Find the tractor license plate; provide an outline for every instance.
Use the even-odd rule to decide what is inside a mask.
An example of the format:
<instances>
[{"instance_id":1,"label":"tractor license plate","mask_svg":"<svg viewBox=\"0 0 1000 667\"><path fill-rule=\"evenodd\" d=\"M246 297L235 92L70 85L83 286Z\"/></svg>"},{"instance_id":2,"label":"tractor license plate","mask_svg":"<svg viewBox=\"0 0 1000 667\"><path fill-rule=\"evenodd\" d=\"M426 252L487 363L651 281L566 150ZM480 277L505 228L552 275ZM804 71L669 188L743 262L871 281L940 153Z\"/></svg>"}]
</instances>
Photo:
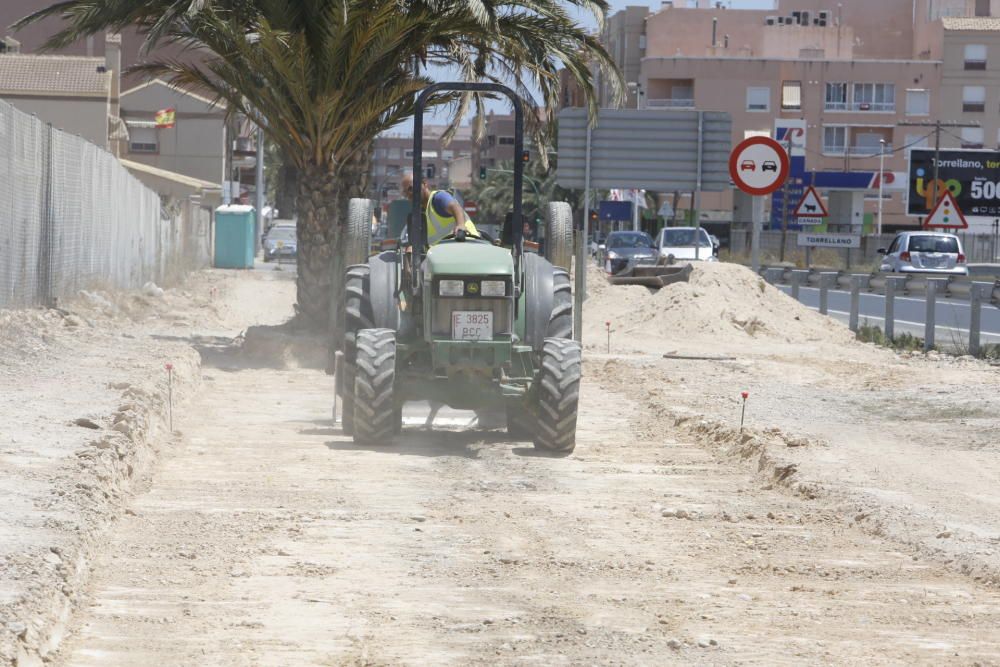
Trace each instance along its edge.
<instances>
[{"instance_id":1,"label":"tractor license plate","mask_svg":"<svg viewBox=\"0 0 1000 667\"><path fill-rule=\"evenodd\" d=\"M488 311L452 311L452 340L493 340L493 313Z\"/></svg>"}]
</instances>

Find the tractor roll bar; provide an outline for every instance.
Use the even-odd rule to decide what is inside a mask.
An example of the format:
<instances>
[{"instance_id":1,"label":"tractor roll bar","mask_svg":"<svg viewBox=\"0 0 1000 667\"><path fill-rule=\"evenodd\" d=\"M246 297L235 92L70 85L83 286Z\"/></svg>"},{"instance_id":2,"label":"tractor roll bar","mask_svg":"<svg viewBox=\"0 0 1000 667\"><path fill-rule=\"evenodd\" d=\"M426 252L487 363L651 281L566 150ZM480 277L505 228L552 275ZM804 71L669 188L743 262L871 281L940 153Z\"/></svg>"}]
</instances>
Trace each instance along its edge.
<instances>
[{"instance_id":1,"label":"tractor roll bar","mask_svg":"<svg viewBox=\"0 0 1000 667\"><path fill-rule=\"evenodd\" d=\"M522 251L523 234L522 205L523 169L523 109L521 101L511 89L500 84L485 83L440 82L421 90L416 102L414 120L413 185L408 233L414 258L413 287L417 288L419 279L418 272L425 254L426 239L426 226L423 221L422 190L422 134L424 109L430 96L440 91L494 92L505 95L511 102L515 112L514 149L515 158L514 163L512 238L516 277L518 272Z\"/></svg>"}]
</instances>

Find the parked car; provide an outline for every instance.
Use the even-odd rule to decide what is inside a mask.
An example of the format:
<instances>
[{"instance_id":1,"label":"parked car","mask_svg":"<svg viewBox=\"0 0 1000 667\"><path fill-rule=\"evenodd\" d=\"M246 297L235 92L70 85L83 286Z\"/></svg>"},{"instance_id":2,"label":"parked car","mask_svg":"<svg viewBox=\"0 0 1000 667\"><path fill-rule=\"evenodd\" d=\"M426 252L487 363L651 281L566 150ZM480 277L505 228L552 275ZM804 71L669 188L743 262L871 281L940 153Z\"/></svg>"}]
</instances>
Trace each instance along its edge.
<instances>
[{"instance_id":1,"label":"parked car","mask_svg":"<svg viewBox=\"0 0 1000 667\"><path fill-rule=\"evenodd\" d=\"M661 230L657 244L659 256L666 260L696 260L696 249L695 238L699 240L697 246L697 259L704 261L715 261L717 249L710 236L704 228L687 227L669 227Z\"/></svg>"},{"instance_id":2,"label":"parked car","mask_svg":"<svg viewBox=\"0 0 1000 667\"><path fill-rule=\"evenodd\" d=\"M884 272L907 273L923 273L968 276L968 268L961 240L955 234L927 231L902 232L897 235L888 249L879 249L878 253L883 256L879 269Z\"/></svg>"},{"instance_id":3,"label":"parked car","mask_svg":"<svg viewBox=\"0 0 1000 667\"><path fill-rule=\"evenodd\" d=\"M656 262L658 256L656 244L650 236L643 232L623 231L609 233L606 240L605 269L608 273L616 274L625 269L631 261L652 264Z\"/></svg>"},{"instance_id":4,"label":"parked car","mask_svg":"<svg viewBox=\"0 0 1000 667\"><path fill-rule=\"evenodd\" d=\"M263 243L263 258L265 262L277 259L285 259L289 258L293 259L297 257L297 236L295 226L274 225L268 232Z\"/></svg>"}]
</instances>

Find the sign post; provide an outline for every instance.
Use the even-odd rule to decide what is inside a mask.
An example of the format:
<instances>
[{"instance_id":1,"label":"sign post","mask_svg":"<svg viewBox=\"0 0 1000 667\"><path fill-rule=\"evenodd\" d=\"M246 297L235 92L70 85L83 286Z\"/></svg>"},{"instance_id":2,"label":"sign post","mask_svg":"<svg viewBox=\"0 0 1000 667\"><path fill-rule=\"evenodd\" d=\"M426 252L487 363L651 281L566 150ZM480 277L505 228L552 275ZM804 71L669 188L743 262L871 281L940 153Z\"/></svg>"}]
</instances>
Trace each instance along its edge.
<instances>
[{"instance_id":1,"label":"sign post","mask_svg":"<svg viewBox=\"0 0 1000 667\"><path fill-rule=\"evenodd\" d=\"M789 157L783 146L770 137L758 136L746 139L734 148L730 154L729 167L730 177L738 189L755 197L754 208L756 213L757 200L769 195L779 189L787 180L789 172ZM754 272L758 272L760 267L759 256L759 232L760 218L754 214L752 223L751 246L752 268Z\"/></svg>"}]
</instances>

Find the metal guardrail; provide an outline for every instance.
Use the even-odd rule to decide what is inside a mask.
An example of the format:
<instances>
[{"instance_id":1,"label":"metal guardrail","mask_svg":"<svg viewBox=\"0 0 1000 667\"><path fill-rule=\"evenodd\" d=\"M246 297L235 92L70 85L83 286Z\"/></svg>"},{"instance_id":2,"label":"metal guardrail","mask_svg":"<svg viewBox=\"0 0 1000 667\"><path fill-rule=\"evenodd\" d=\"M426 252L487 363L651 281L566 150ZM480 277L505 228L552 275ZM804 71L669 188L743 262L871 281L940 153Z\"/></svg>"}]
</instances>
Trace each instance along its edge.
<instances>
[{"instance_id":1,"label":"metal guardrail","mask_svg":"<svg viewBox=\"0 0 1000 667\"><path fill-rule=\"evenodd\" d=\"M936 276L932 274L910 274L906 275L881 273L866 274L835 271L802 270L783 267L762 267L761 275L770 284L790 284L792 297L798 301L801 287L819 287L819 312L826 315L830 289L845 288L851 295L849 326L853 332L859 331L860 293L879 294L885 296L885 321L884 334L889 339L894 338L895 319L894 314L894 300L896 296L924 294L927 306L925 321L924 349L929 351L935 346L936 320L936 300L938 296L970 301L969 353L976 357L980 355L981 313L983 302L1000 306L1000 277L991 281L979 281L963 276Z\"/></svg>"}]
</instances>

